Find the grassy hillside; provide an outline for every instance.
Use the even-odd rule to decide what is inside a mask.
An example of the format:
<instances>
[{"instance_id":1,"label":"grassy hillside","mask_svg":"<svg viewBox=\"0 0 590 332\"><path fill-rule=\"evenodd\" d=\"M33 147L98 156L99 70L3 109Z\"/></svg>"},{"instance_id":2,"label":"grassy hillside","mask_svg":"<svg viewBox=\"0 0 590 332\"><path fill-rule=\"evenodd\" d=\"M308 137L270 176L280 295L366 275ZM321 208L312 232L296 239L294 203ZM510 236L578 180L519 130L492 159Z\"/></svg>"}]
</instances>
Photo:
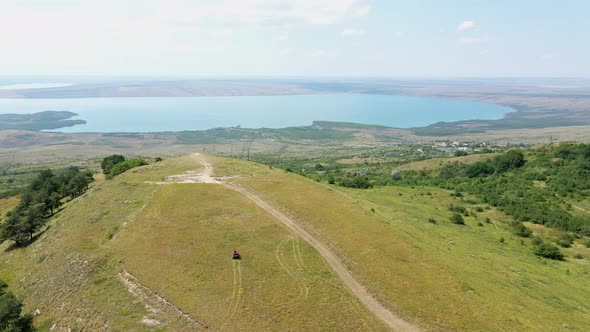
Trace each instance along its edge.
<instances>
[{"instance_id":1,"label":"grassy hillside","mask_svg":"<svg viewBox=\"0 0 590 332\"><path fill-rule=\"evenodd\" d=\"M42 330L50 327L98 330L188 330L206 327L217 330L385 330L384 326L348 292L314 249L296 237L266 212L237 192L215 184L148 184L200 167L192 158L182 157L134 169L107 181L98 181L87 193L71 202L51 222L51 227L30 247L7 250L7 243L0 247L0 276L25 303L29 312L39 307L41 313L35 320ZM473 205L470 197L453 197L445 190L429 187L386 187L364 190L347 189L319 183L285 171L240 160L208 157L217 176L240 176L229 180L255 192L266 201L299 222L331 248L369 291L391 310L425 330L590 330L590 249L577 245L567 250L581 254L584 258L553 261L534 256L531 239L516 237L509 225L511 218L482 204ZM449 204L462 205L471 212L465 219L466 225L451 224ZM239 248L245 258L238 263L229 259L233 248Z\"/></svg>"},{"instance_id":2,"label":"grassy hillside","mask_svg":"<svg viewBox=\"0 0 590 332\"><path fill-rule=\"evenodd\" d=\"M477 214L477 220L491 219L491 223L479 227L474 217L467 217L465 226L456 225L448 221L450 214L447 208L449 204L467 204L464 200L450 196L448 191L434 188L388 187L365 190L344 189L320 184L283 171L237 161L218 160L216 164L219 175L248 174L235 181L264 195L266 200L274 202L330 243L362 281L381 301L411 320L421 322L423 328L437 330L558 330L568 328L582 331L590 328L590 307L586 300L590 294L590 267L588 260L572 259L565 262L557 262L535 257L530 239L522 239L513 235L508 223L512 219L493 209ZM590 249L577 246L576 250L582 251L589 258ZM428 219L437 220L436 224L430 223Z\"/></svg>"},{"instance_id":3,"label":"grassy hillside","mask_svg":"<svg viewBox=\"0 0 590 332\"><path fill-rule=\"evenodd\" d=\"M29 311L40 309L36 322L42 329L50 327L81 329L148 330L162 328L166 330L186 330L206 326L214 329L273 330L297 326L303 329L340 330L349 328L381 330L385 327L348 293L314 250L299 240L262 210L239 194L217 185L201 184L152 185L144 181L160 181L167 175L179 174L199 167L190 158L179 158L132 170L109 181L98 183L86 194L70 203L52 220L51 227L34 243L26 248L5 251L7 243L0 250L0 275L24 301ZM240 262L231 261L232 248L239 248L245 258ZM158 300L155 294L171 302L190 318Z\"/></svg>"}]
</instances>

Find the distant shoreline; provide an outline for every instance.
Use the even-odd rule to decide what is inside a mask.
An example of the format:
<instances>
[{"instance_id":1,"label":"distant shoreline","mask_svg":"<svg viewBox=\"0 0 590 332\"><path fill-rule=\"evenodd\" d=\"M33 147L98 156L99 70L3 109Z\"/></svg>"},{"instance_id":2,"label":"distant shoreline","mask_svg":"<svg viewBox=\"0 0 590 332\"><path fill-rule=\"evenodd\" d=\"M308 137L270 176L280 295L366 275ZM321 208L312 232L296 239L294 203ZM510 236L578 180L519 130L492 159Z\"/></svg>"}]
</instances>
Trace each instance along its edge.
<instances>
[{"instance_id":1,"label":"distant shoreline","mask_svg":"<svg viewBox=\"0 0 590 332\"><path fill-rule=\"evenodd\" d=\"M47 85L62 85L52 87L14 90L0 89L0 100L31 99L77 99L112 98L131 99L135 98L216 97L238 97L285 96L350 94L359 95L386 95L443 99L482 103L510 109L499 118L492 120L477 119L440 122L433 120L431 124L423 126L400 126L409 129L420 135L451 135L465 133L476 133L494 130L559 127L590 124L590 87L586 84L573 84L577 81L572 79L564 81L570 88L562 87L559 79L523 79L521 83L506 79L491 80L479 79L435 80L390 80L368 79L313 80L293 79L254 79L250 80L230 79L188 79L139 81L130 79L123 81L86 81L72 84L58 83L39 83Z\"/></svg>"}]
</instances>

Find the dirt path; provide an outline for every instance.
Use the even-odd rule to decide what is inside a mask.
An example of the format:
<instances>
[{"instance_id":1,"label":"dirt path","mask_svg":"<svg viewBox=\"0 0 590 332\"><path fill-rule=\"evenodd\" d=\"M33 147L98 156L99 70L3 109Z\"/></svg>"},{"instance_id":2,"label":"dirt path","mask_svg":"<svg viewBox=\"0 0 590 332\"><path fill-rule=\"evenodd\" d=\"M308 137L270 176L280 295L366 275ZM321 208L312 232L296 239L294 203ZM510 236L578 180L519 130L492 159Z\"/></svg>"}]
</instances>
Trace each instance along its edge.
<instances>
[{"instance_id":1,"label":"dirt path","mask_svg":"<svg viewBox=\"0 0 590 332\"><path fill-rule=\"evenodd\" d=\"M124 283L130 293L134 295L142 301L145 307L148 312L147 316L143 317L142 323L150 327L161 327L166 325L156 319L164 313L173 316L177 315L186 319L191 326L191 329L201 330L208 327L203 325L183 310L177 307L171 302L158 294L154 291L142 283L123 266L121 273L119 275L120 280Z\"/></svg>"},{"instance_id":2,"label":"dirt path","mask_svg":"<svg viewBox=\"0 0 590 332\"><path fill-rule=\"evenodd\" d=\"M205 183L218 183L229 189L236 191L243 195L265 210L290 229L317 250L330 267L357 298L373 313L391 328L395 330L404 331L418 331L418 328L407 322L387 309L379 302L356 280L352 274L333 252L330 248L313 235L287 216L276 209L251 191L243 187L233 183L219 181L211 176L213 169L211 165L199 154L193 154L192 157L204 166L204 171L202 171L200 178L210 180Z\"/></svg>"},{"instance_id":3,"label":"dirt path","mask_svg":"<svg viewBox=\"0 0 590 332\"><path fill-rule=\"evenodd\" d=\"M590 213L589 211L583 208L572 204L572 208L573 207L576 209L586 213Z\"/></svg>"}]
</instances>

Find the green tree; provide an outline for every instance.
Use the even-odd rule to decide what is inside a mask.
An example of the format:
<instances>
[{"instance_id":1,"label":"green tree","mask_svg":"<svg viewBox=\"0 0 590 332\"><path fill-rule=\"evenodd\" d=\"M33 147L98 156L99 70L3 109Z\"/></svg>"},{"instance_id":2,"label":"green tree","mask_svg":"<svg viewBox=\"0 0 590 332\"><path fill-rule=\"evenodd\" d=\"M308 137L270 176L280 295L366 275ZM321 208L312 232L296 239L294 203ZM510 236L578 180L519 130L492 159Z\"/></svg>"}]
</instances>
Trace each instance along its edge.
<instances>
[{"instance_id":1,"label":"green tree","mask_svg":"<svg viewBox=\"0 0 590 332\"><path fill-rule=\"evenodd\" d=\"M522 167L525 163L525 160L523 152L519 150L511 150L495 158L496 172L501 173L505 172L511 169L518 168Z\"/></svg>"},{"instance_id":2,"label":"green tree","mask_svg":"<svg viewBox=\"0 0 590 332\"><path fill-rule=\"evenodd\" d=\"M62 204L62 196L57 192L52 192L49 196L48 198L47 205L50 210L51 215L53 215L56 209L57 211Z\"/></svg>"},{"instance_id":3,"label":"green tree","mask_svg":"<svg viewBox=\"0 0 590 332\"><path fill-rule=\"evenodd\" d=\"M7 285L0 279L0 331L9 332L23 332L34 331L32 323L32 315L22 315L22 302L15 297L11 292L6 292Z\"/></svg>"},{"instance_id":4,"label":"green tree","mask_svg":"<svg viewBox=\"0 0 590 332\"><path fill-rule=\"evenodd\" d=\"M13 211L9 214L7 219L0 227L0 241L12 240L19 244L21 244L32 241L35 232L46 224L46 219L42 210L42 205L39 204L29 206L24 209Z\"/></svg>"},{"instance_id":5,"label":"green tree","mask_svg":"<svg viewBox=\"0 0 590 332\"><path fill-rule=\"evenodd\" d=\"M121 155L114 154L114 155L106 157L105 157L101 163L101 167L103 171L104 174L107 174L111 172L112 168L116 165L125 161L125 157Z\"/></svg>"}]
</instances>

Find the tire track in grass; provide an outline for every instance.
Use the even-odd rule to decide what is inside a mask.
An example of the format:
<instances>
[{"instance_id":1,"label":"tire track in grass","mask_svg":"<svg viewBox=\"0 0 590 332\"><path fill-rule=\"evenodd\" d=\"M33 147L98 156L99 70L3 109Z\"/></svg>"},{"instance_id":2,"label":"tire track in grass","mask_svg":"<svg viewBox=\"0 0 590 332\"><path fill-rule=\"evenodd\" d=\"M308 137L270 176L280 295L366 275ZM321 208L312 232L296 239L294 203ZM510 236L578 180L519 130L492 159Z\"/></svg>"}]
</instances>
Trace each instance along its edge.
<instances>
[{"instance_id":1,"label":"tire track in grass","mask_svg":"<svg viewBox=\"0 0 590 332\"><path fill-rule=\"evenodd\" d=\"M400 331L418 331L418 328L393 313L376 300L356 279L330 248L297 223L276 209L249 190L236 184L224 182L223 186L238 192L245 196L265 210L315 248L324 259L329 266L349 289L366 307L370 311L374 314L392 329Z\"/></svg>"},{"instance_id":2,"label":"tire track in grass","mask_svg":"<svg viewBox=\"0 0 590 332\"><path fill-rule=\"evenodd\" d=\"M243 290L242 285L242 281L241 264L240 260L232 260L233 272L233 286L232 295L229 306L227 308L224 313L224 318L220 327L220 330L223 330L234 317L238 309L240 303L241 297Z\"/></svg>"},{"instance_id":3,"label":"tire track in grass","mask_svg":"<svg viewBox=\"0 0 590 332\"><path fill-rule=\"evenodd\" d=\"M263 209L312 246L320 255L331 269L351 292L355 296L363 303L368 310L378 317L381 321L394 330L403 331L418 331L419 329L415 326L389 310L373 297L367 290L355 277L342 261L337 253L341 250L336 246L331 246L320 236L314 234L313 229L308 230L298 223L268 203L254 192L235 183L221 181L212 177L213 168L211 164L207 162L202 155L196 153L190 156L196 161L200 162L204 169L198 176L191 176L190 178L184 179L183 183L211 183L218 184L241 194Z\"/></svg>"},{"instance_id":4,"label":"tire track in grass","mask_svg":"<svg viewBox=\"0 0 590 332\"><path fill-rule=\"evenodd\" d=\"M294 279L299 289L299 294L295 300L281 304L275 307L280 308L289 307L293 307L302 302L309 296L309 288L303 276L299 275L298 270L302 271L299 267L294 269L293 264L288 264L286 260L282 255L282 251L285 247L288 241L293 240L293 236L289 237L289 238L282 240L279 244L275 253L278 261L282 268L288 273L290 277Z\"/></svg>"}]
</instances>

